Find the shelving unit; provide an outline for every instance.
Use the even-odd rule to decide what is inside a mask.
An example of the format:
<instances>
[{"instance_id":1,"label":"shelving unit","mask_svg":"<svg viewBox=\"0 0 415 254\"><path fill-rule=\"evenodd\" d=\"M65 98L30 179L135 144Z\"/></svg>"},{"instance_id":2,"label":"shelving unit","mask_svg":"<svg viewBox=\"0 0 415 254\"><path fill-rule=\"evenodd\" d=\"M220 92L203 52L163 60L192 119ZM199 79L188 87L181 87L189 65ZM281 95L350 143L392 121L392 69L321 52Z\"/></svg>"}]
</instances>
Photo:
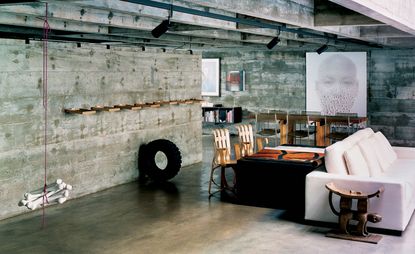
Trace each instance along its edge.
<instances>
[{"instance_id":1,"label":"shelving unit","mask_svg":"<svg viewBox=\"0 0 415 254\"><path fill-rule=\"evenodd\" d=\"M202 107L202 111L203 121L206 123L213 123L217 124L226 123L231 124L236 123L240 123L242 120L242 108L240 107Z\"/></svg>"}]
</instances>

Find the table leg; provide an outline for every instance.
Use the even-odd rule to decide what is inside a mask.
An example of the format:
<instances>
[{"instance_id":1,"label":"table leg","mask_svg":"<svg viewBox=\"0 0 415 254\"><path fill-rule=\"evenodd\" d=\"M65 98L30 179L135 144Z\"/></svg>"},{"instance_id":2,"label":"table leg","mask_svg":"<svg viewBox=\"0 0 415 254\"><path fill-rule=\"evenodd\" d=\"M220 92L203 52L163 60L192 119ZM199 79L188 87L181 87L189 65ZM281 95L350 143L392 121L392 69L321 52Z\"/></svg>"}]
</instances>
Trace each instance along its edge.
<instances>
[{"instance_id":1,"label":"table leg","mask_svg":"<svg viewBox=\"0 0 415 254\"><path fill-rule=\"evenodd\" d=\"M285 120L280 120L279 124L280 126L280 145L285 144L293 144L293 137L288 135L288 133L293 131L293 124L289 123L287 124Z\"/></svg>"},{"instance_id":2,"label":"table leg","mask_svg":"<svg viewBox=\"0 0 415 254\"><path fill-rule=\"evenodd\" d=\"M285 144L287 144L287 139L288 127L285 121L284 120L280 120L279 122L280 128L280 145Z\"/></svg>"}]
</instances>

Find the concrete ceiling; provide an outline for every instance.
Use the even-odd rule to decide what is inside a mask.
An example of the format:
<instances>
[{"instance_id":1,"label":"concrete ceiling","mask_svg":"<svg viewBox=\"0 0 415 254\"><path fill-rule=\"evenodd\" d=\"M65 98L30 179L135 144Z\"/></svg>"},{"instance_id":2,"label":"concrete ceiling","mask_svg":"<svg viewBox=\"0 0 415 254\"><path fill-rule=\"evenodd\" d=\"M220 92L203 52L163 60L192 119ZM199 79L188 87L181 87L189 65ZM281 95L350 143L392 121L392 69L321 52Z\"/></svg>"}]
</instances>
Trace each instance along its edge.
<instances>
[{"instance_id":1,"label":"concrete ceiling","mask_svg":"<svg viewBox=\"0 0 415 254\"><path fill-rule=\"evenodd\" d=\"M356 50L369 50L375 48L415 48L415 19L411 19L415 14L415 6L404 0L271 0L82 0L11 1L3 0L0 4L0 38L42 39L46 4L48 2L48 20L51 30L49 36L50 40L100 43L108 45L116 45L171 48L186 50L268 50L266 46L269 41L278 35L281 40L272 50L290 50L313 51L325 44L329 44L329 50L351 51ZM168 18L172 8L171 26L168 32L156 39L151 34L151 30Z\"/></svg>"}]
</instances>

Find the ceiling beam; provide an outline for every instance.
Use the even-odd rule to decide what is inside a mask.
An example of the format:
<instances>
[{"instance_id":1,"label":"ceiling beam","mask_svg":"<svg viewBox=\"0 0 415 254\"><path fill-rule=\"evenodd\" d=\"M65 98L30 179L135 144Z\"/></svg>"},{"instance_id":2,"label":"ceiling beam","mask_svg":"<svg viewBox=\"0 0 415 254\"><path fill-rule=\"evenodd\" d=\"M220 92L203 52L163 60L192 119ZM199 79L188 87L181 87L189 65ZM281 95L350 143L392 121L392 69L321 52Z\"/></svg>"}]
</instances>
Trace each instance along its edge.
<instances>
[{"instance_id":1,"label":"ceiling beam","mask_svg":"<svg viewBox=\"0 0 415 254\"><path fill-rule=\"evenodd\" d=\"M349 9L352 9L364 15L380 21L384 23L411 34L415 35L415 10L413 1L403 0L393 0L395 1L387 0L329 0L332 2L336 3L345 7Z\"/></svg>"},{"instance_id":2,"label":"ceiling beam","mask_svg":"<svg viewBox=\"0 0 415 254\"><path fill-rule=\"evenodd\" d=\"M412 37L415 41L415 36L390 26L376 26L372 27L360 27L360 38L392 38L399 37L399 38Z\"/></svg>"},{"instance_id":3,"label":"ceiling beam","mask_svg":"<svg viewBox=\"0 0 415 254\"><path fill-rule=\"evenodd\" d=\"M225 10L250 16L291 25L311 27L314 22L313 15L313 1L307 0L258 0L252 1L230 0L183 0L183 1L203 6Z\"/></svg>"},{"instance_id":4,"label":"ceiling beam","mask_svg":"<svg viewBox=\"0 0 415 254\"><path fill-rule=\"evenodd\" d=\"M382 24L381 22L368 17L363 15L359 13L328 1L329 0L314 0L314 26L352 26L357 25L361 26L370 25L377 25Z\"/></svg>"},{"instance_id":5,"label":"ceiling beam","mask_svg":"<svg viewBox=\"0 0 415 254\"><path fill-rule=\"evenodd\" d=\"M175 12L181 12L193 15L228 21L255 27L274 29L280 31L282 31L319 38L323 38L326 39L330 38L335 41L338 40L334 37L330 37L325 34L323 35L309 31L299 30L300 29L287 28L285 25L275 24L269 22L265 22L255 19L246 19L235 17L228 16L220 14L213 13L175 5L166 3L158 2L151 0L122 0L122 1L144 5L172 11ZM363 41L355 40L352 43L372 46L379 47L379 45L371 45Z\"/></svg>"}]
</instances>

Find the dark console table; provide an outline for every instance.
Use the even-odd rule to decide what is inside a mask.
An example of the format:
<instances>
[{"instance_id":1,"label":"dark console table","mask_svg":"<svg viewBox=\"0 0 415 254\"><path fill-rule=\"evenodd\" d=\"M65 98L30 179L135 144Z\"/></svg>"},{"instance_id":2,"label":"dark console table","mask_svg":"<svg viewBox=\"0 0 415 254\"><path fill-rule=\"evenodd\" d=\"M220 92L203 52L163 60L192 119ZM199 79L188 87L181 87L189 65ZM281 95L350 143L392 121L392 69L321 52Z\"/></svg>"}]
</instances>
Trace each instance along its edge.
<instances>
[{"instance_id":1,"label":"dark console table","mask_svg":"<svg viewBox=\"0 0 415 254\"><path fill-rule=\"evenodd\" d=\"M295 161L291 161L257 157L245 157L237 161L237 166L235 170L236 176L236 194L238 203L246 205L261 206L289 210L293 211L297 214L304 215L305 199L305 179L306 175L314 170L318 169L324 165L323 158L320 158L318 163L307 163Z\"/></svg>"}]
</instances>

